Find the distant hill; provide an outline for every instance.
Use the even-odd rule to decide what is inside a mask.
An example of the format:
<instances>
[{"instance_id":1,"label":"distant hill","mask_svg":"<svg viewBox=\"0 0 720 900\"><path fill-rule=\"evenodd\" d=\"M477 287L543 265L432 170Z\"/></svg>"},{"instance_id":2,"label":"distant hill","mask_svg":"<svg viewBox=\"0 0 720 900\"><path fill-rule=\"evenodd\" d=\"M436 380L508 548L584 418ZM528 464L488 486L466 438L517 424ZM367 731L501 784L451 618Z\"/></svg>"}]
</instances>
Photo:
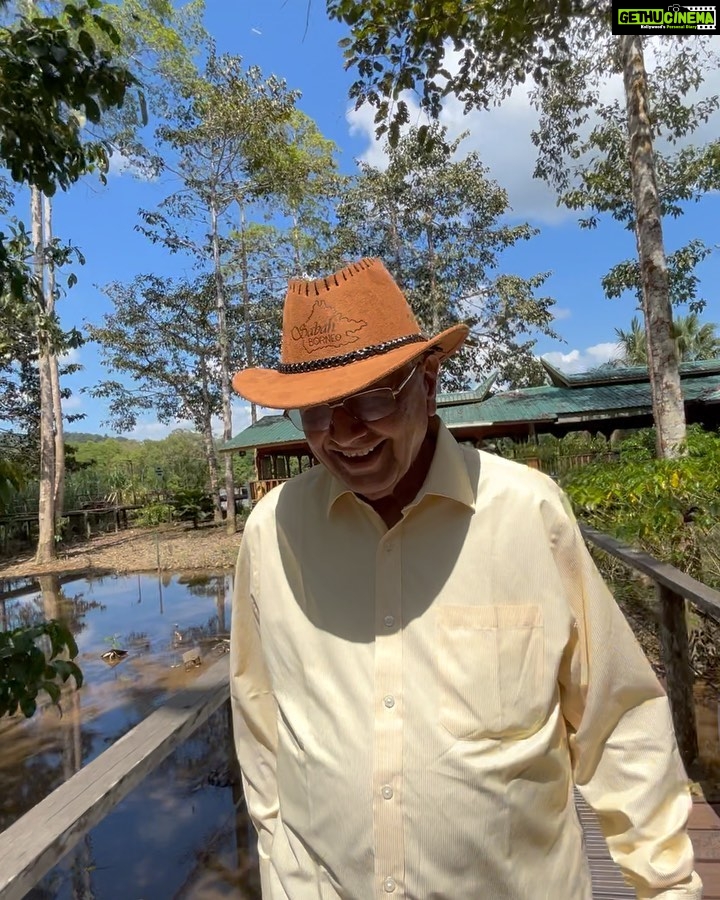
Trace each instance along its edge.
<instances>
[{"instance_id":1,"label":"distant hill","mask_svg":"<svg viewBox=\"0 0 720 900\"><path fill-rule=\"evenodd\" d=\"M77 444L93 442L100 442L111 438L118 441L128 441L132 440L125 437L112 435L113 436L79 432L68 432L67 430L64 434L65 440L70 443Z\"/></svg>"}]
</instances>

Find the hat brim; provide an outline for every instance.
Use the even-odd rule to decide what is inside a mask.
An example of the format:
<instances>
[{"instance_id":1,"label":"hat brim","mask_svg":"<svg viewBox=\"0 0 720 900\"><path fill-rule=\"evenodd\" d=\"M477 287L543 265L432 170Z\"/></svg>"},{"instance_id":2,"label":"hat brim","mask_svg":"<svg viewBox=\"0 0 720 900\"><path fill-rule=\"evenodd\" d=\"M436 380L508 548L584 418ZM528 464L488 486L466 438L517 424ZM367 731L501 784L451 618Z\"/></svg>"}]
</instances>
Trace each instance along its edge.
<instances>
[{"instance_id":1,"label":"hat brim","mask_svg":"<svg viewBox=\"0 0 720 900\"><path fill-rule=\"evenodd\" d=\"M250 401L267 408L284 409L300 408L330 402L360 391L402 367L431 349L436 350L443 359L450 356L460 348L470 331L466 324L458 324L425 341L406 345L379 355L340 366L295 374L284 374L272 369L252 368L236 373L232 380L233 389L241 396Z\"/></svg>"}]
</instances>

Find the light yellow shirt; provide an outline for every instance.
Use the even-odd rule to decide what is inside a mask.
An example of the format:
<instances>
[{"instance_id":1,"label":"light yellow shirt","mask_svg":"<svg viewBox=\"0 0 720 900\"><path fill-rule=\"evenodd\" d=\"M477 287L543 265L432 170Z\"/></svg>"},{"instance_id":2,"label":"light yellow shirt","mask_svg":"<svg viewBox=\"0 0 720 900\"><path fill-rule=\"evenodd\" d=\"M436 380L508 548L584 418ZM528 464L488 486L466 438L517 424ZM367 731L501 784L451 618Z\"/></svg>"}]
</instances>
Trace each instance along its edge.
<instances>
[{"instance_id":1,"label":"light yellow shirt","mask_svg":"<svg viewBox=\"0 0 720 900\"><path fill-rule=\"evenodd\" d=\"M699 900L702 892L685 828L691 802L663 690L591 560L562 493L550 479L523 466L459 446L443 426L427 481L398 524L388 530L380 517L319 465L268 494L249 516L239 553L232 621L231 673L237 748L249 811L258 830L263 897L278 900L409 898L416 900L590 900L592 891L573 799L573 783L597 812L612 854L642 898Z\"/></svg>"}]
</instances>

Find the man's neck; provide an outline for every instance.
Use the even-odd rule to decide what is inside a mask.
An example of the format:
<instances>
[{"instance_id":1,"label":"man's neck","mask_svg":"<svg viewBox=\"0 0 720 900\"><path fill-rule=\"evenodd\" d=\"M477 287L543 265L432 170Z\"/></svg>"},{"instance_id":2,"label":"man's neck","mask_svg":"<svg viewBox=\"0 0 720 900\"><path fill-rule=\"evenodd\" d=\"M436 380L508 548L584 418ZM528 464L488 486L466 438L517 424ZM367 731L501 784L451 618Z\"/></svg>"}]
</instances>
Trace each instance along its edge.
<instances>
[{"instance_id":1,"label":"man's neck","mask_svg":"<svg viewBox=\"0 0 720 900\"><path fill-rule=\"evenodd\" d=\"M435 417L429 420L427 432L416 457L405 476L399 481L392 494L376 500L370 500L363 498L381 517L389 529L399 522L402 517L402 510L415 499L425 481L433 459L436 447L439 427L439 419Z\"/></svg>"}]
</instances>

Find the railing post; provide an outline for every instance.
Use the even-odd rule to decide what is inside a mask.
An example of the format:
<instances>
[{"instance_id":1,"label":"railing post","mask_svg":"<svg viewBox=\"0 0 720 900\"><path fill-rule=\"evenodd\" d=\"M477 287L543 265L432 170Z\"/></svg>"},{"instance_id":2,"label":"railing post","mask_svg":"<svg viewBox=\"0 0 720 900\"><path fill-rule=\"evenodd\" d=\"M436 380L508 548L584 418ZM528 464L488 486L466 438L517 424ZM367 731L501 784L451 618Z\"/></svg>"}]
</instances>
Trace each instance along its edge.
<instances>
[{"instance_id":1,"label":"railing post","mask_svg":"<svg viewBox=\"0 0 720 900\"><path fill-rule=\"evenodd\" d=\"M656 584L660 610L660 635L667 682L667 689L678 747L683 762L687 769L697 758L699 753L693 692L693 673L690 662L684 598L662 584Z\"/></svg>"}]
</instances>

